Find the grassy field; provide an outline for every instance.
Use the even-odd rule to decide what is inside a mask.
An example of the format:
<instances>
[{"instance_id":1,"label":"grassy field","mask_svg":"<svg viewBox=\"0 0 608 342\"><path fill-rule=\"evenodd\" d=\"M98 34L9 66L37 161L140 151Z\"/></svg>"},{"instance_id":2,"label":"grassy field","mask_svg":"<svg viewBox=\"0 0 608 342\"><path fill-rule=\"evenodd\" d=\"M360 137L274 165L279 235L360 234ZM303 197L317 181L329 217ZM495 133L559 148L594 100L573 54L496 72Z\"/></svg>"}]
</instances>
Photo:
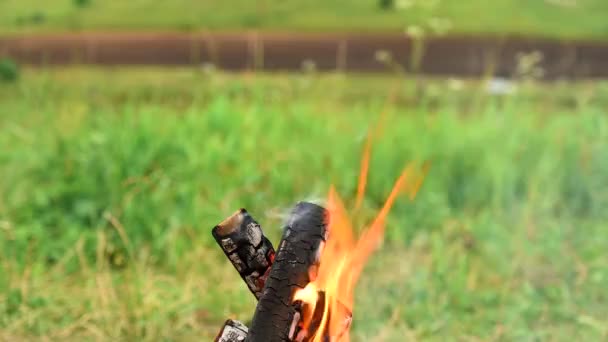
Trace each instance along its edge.
<instances>
[{"instance_id":1,"label":"grassy field","mask_svg":"<svg viewBox=\"0 0 608 342\"><path fill-rule=\"evenodd\" d=\"M362 214L367 219L378 209L402 166L413 160L431 160L433 166L415 202L399 199L389 219L386 243L372 259L357 289L354 328L355 341L403 341L489 340L598 341L608 339L608 271L606 211L608 204L608 83L551 84L544 87L521 83L513 95L493 96L486 93L482 84L458 81L424 80L415 88L412 82L386 77L330 75L224 75L189 69L163 70L111 70L72 69L52 71L28 70L19 82L0 86L0 340L11 341L119 341L208 341L228 316L248 321L256 303L212 239L209 229L236 209L244 206L260 220L267 234L277 244L283 215L297 200L323 197L332 182L352 204L364 136L384 107L389 121L372 151L369 188ZM396 96L386 105L387 94L396 89Z\"/></svg>"},{"instance_id":2,"label":"grassy field","mask_svg":"<svg viewBox=\"0 0 608 342\"><path fill-rule=\"evenodd\" d=\"M407 27L414 26L422 27L432 32L436 30L475 34L517 34L567 38L608 38L608 2L601 0L536 0L497 0L493 1L475 0L462 1L452 0L394 0L394 9L384 10L379 4L387 0L360 0L344 1L332 0L296 1L244 0L222 1L190 1L184 0L162 1L143 0L135 1L67 0L0 0L0 33L96 30L222 30L242 29L327 31L338 30L403 30Z\"/></svg>"}]
</instances>

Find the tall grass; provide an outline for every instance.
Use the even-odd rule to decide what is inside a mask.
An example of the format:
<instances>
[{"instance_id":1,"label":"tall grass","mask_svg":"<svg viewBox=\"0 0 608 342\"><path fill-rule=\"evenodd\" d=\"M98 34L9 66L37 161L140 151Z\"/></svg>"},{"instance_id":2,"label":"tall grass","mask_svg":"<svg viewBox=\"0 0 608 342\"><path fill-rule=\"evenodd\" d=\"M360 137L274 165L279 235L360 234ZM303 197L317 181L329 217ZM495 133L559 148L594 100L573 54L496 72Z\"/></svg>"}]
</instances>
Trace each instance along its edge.
<instances>
[{"instance_id":1,"label":"tall grass","mask_svg":"<svg viewBox=\"0 0 608 342\"><path fill-rule=\"evenodd\" d=\"M281 215L298 200L322 197L332 183L352 202L363 140L383 110L389 89L396 85L398 96L387 107L387 123L373 147L368 194L364 204L364 216L369 218L381 204L402 167L412 160L431 160L431 170L416 201L400 200L391 214L386 245L373 260L357 294L355 335L360 341L380 336L389 342L406 333L416 338L441 340L447 336L505 337L515 339L533 336L559 340L564 336L594 338L607 334L602 319L606 316L604 289L608 282L605 253L608 194L608 120L605 114L606 86L599 83L540 87L523 85L519 94L504 98L484 94L482 84L471 83L458 90L441 81L426 81L421 92L413 93L407 81L366 76L322 76L204 75L190 71L113 71L69 70L36 75L28 71L20 84L0 88L1 109L0 130L0 209L2 268L0 282L1 337L26 337L122 339L187 339L213 334L224 317L233 314L247 320L255 303L211 240L210 228L237 208L244 206L262 222L266 233L276 242L280 234Z\"/></svg>"}]
</instances>

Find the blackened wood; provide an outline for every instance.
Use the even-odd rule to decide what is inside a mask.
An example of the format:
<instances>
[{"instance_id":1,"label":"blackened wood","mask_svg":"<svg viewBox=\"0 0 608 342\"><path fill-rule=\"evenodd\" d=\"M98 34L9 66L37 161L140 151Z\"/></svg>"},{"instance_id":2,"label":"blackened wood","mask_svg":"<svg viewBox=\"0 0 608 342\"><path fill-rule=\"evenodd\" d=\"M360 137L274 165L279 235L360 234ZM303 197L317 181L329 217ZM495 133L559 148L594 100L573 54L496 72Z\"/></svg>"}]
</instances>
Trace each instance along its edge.
<instances>
[{"instance_id":1,"label":"blackened wood","mask_svg":"<svg viewBox=\"0 0 608 342\"><path fill-rule=\"evenodd\" d=\"M247 337L248 329L245 325L238 321L228 319L215 339L214 342L241 342L245 341Z\"/></svg>"},{"instance_id":2,"label":"blackened wood","mask_svg":"<svg viewBox=\"0 0 608 342\"><path fill-rule=\"evenodd\" d=\"M271 243L264 235L261 227L245 209L241 209L213 228L212 234L216 241L229 259L256 298L259 299L261 295L272 264L275 256L275 251Z\"/></svg>"},{"instance_id":3,"label":"blackened wood","mask_svg":"<svg viewBox=\"0 0 608 342\"><path fill-rule=\"evenodd\" d=\"M293 295L296 290L303 288L310 282L309 273L310 266L319 263L319 246L325 238L327 219L327 211L322 207L312 203L300 202L293 209L285 225L283 235L272 267L262 295L259 300L251 325L247 341L254 342L288 341L294 337L294 321L297 325L299 314L297 304L292 302Z\"/></svg>"}]
</instances>

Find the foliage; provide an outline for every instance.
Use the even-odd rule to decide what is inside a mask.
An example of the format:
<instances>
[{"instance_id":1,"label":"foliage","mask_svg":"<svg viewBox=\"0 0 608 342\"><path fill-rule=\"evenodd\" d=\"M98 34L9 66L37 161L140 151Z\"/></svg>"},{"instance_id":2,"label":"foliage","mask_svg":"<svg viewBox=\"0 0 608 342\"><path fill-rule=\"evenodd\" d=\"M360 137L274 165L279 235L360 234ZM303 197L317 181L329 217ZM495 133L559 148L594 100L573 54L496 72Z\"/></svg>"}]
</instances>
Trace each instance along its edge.
<instances>
[{"instance_id":1,"label":"foliage","mask_svg":"<svg viewBox=\"0 0 608 342\"><path fill-rule=\"evenodd\" d=\"M379 7L384 10L390 10L394 9L394 0L379 0Z\"/></svg>"},{"instance_id":2,"label":"foliage","mask_svg":"<svg viewBox=\"0 0 608 342\"><path fill-rule=\"evenodd\" d=\"M75 6L79 8L83 8L88 6L90 5L92 1L90 0L73 0Z\"/></svg>"},{"instance_id":3,"label":"foliage","mask_svg":"<svg viewBox=\"0 0 608 342\"><path fill-rule=\"evenodd\" d=\"M18 80L20 74L18 65L12 60L7 58L3 58L5 59L0 59L0 82L13 82Z\"/></svg>"}]
</instances>

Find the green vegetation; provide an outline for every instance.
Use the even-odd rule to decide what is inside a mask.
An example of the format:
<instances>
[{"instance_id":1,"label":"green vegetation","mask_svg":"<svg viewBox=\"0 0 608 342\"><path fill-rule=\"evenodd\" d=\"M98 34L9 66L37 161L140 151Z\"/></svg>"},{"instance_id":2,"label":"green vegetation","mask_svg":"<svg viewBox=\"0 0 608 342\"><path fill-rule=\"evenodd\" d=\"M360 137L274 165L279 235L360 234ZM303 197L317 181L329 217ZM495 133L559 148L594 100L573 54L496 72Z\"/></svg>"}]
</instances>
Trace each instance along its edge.
<instances>
[{"instance_id":1,"label":"green vegetation","mask_svg":"<svg viewBox=\"0 0 608 342\"><path fill-rule=\"evenodd\" d=\"M275 244L280 234L281 214L298 200L322 197L333 182L350 204L353 200L363 137L375 122L391 89L398 91L388 106L383 135L373 146L369 186L361 217L370 218L381 204L402 167L409 161L432 160L432 169L415 202L399 199L389 219L386 243L371 261L357 291L354 329L355 341L418 339L436 341L471 339L594 341L608 338L608 264L606 227L608 199L608 85L604 83L554 84L541 88L531 83L520 84L516 94L498 97L486 94L482 84L456 81L424 80L415 89L410 81L372 76L316 75L228 75L192 70L109 70L72 69L54 71L24 70L21 82L0 85L0 329L0 340L82 340L192 341L209 340L228 315L247 321L254 307L254 299L211 239L210 228L239 207L247 207L261 222Z\"/></svg>"},{"instance_id":2,"label":"green vegetation","mask_svg":"<svg viewBox=\"0 0 608 342\"><path fill-rule=\"evenodd\" d=\"M190 1L186 0L156 1L151 0L129 1L50 0L43 2L37 0L1 0L0 5L0 32L34 32L96 30L226 30L242 29L328 31L339 30L362 30L366 31L391 30L403 31L407 26L419 26L427 28L450 28L453 32L471 34L516 34L571 38L575 37L592 38L608 38L608 3L604 0L546 0L542 1L516 0L497 0L493 1L477 0L460 1L454 0L355 0L347 1L331 0L299 1L242 0L224 1Z\"/></svg>"},{"instance_id":3,"label":"green vegetation","mask_svg":"<svg viewBox=\"0 0 608 342\"><path fill-rule=\"evenodd\" d=\"M16 82L19 77L19 68L17 64L11 59L4 58L0 60L0 83L5 82Z\"/></svg>"},{"instance_id":4,"label":"green vegetation","mask_svg":"<svg viewBox=\"0 0 608 342\"><path fill-rule=\"evenodd\" d=\"M85 7L90 5L91 4L91 0L73 0L74 5L77 7Z\"/></svg>"},{"instance_id":5,"label":"green vegetation","mask_svg":"<svg viewBox=\"0 0 608 342\"><path fill-rule=\"evenodd\" d=\"M381 9L390 10L394 9L395 5L395 1L393 0L379 0L378 2L379 6Z\"/></svg>"}]
</instances>

